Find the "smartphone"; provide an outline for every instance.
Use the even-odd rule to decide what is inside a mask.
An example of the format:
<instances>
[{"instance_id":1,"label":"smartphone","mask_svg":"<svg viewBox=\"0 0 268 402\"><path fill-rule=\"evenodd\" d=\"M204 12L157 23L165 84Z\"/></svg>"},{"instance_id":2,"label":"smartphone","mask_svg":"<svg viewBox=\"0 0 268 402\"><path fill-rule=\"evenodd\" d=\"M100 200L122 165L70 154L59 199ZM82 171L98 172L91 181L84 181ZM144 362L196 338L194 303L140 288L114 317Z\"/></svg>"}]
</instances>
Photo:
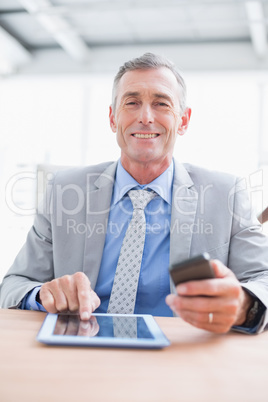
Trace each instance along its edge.
<instances>
[{"instance_id":1,"label":"smartphone","mask_svg":"<svg viewBox=\"0 0 268 402\"><path fill-rule=\"evenodd\" d=\"M214 271L211 265L210 261L210 257L208 253L204 253L197 256L183 261L177 264L174 264L169 267L169 272L172 279L175 285L176 286L181 283L189 281L213 278L215 277Z\"/></svg>"}]
</instances>

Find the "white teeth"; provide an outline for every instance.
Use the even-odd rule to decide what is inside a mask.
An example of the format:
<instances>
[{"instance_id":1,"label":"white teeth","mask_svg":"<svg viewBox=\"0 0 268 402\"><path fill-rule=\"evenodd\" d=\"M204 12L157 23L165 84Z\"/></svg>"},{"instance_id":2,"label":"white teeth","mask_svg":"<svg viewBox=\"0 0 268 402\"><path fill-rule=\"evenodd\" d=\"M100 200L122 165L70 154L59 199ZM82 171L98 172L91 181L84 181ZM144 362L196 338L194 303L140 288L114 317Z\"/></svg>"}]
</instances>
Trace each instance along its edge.
<instances>
[{"instance_id":1,"label":"white teeth","mask_svg":"<svg viewBox=\"0 0 268 402\"><path fill-rule=\"evenodd\" d=\"M149 139L152 138L155 138L159 135L155 134L136 134L138 133L132 135L137 138Z\"/></svg>"}]
</instances>

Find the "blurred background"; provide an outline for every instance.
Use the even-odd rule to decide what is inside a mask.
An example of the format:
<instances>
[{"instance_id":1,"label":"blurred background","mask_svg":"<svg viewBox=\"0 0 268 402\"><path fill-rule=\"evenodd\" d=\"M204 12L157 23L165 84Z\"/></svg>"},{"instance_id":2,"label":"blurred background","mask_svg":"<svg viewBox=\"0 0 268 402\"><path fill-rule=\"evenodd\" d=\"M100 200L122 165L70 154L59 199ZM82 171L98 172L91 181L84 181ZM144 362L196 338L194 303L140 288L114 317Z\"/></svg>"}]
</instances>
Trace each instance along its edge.
<instances>
[{"instance_id":1,"label":"blurred background","mask_svg":"<svg viewBox=\"0 0 268 402\"><path fill-rule=\"evenodd\" d=\"M222 0L18 0L0 0L0 179L1 249L0 282L23 243L34 218L37 189L37 172L39 165L47 164L68 166L92 164L119 158L119 152L114 135L110 129L108 116L113 78L120 66L127 60L149 51L163 55L175 62L185 79L188 89L188 104L192 109L192 119L187 134L177 140L175 155L179 160L244 176L257 215L268 205L268 50L267 46L268 16L268 1Z\"/></svg>"}]
</instances>

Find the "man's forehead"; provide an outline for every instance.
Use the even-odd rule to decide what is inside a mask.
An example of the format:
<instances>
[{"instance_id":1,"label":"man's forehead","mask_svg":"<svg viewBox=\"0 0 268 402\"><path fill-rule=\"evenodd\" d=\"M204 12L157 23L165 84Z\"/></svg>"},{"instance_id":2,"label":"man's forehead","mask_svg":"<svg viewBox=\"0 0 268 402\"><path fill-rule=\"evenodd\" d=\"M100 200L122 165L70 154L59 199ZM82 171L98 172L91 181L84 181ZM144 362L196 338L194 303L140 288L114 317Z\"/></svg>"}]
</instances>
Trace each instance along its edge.
<instances>
[{"instance_id":1,"label":"man's forehead","mask_svg":"<svg viewBox=\"0 0 268 402\"><path fill-rule=\"evenodd\" d=\"M144 70L135 70L126 72L121 78L119 83L118 90L121 96L129 96L132 92L133 96L141 95L144 91L149 92L158 96L161 94L165 94L171 96L177 95L178 85L176 78L172 72L168 69L164 67L164 68Z\"/></svg>"}]
</instances>

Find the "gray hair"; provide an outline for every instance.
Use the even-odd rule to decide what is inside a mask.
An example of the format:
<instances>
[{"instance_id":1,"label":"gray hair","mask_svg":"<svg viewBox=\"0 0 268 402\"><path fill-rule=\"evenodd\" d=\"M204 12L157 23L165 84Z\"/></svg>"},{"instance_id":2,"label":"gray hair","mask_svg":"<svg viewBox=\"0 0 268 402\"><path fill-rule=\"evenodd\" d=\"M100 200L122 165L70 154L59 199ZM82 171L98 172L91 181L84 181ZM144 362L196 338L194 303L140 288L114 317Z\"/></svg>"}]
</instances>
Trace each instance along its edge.
<instances>
[{"instance_id":1,"label":"gray hair","mask_svg":"<svg viewBox=\"0 0 268 402\"><path fill-rule=\"evenodd\" d=\"M140 57L131 60L124 63L120 68L114 79L112 94L112 106L113 112L115 112L118 86L121 78L126 72L135 70L139 70L156 69L164 67L169 69L175 76L179 86L180 104L181 112L183 113L186 107L186 86L184 80L178 71L174 63L162 56L156 55L152 53L146 53Z\"/></svg>"}]
</instances>

